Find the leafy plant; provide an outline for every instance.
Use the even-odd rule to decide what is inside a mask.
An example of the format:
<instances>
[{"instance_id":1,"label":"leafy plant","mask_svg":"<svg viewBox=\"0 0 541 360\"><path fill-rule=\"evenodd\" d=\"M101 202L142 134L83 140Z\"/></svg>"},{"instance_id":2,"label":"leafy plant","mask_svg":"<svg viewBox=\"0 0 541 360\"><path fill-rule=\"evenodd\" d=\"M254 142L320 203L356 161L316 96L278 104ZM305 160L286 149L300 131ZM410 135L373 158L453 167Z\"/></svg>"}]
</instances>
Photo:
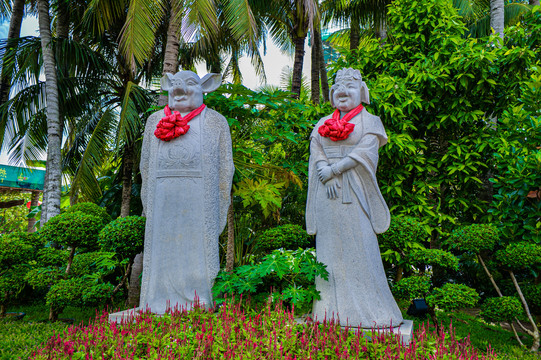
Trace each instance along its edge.
<instances>
[{"instance_id":1,"label":"leafy plant","mask_svg":"<svg viewBox=\"0 0 541 360\"><path fill-rule=\"evenodd\" d=\"M486 250L492 250L499 240L499 232L497 228L494 224L472 224L468 225L460 226L453 230L445 243L449 248L456 249L460 251L469 251L476 254Z\"/></svg>"},{"instance_id":2,"label":"leafy plant","mask_svg":"<svg viewBox=\"0 0 541 360\"><path fill-rule=\"evenodd\" d=\"M81 212L85 214L92 215L99 218L104 225L108 224L112 220L111 217L104 208L96 204L89 202L85 202L81 203L78 203L66 208L65 212L68 213Z\"/></svg>"},{"instance_id":3,"label":"leafy plant","mask_svg":"<svg viewBox=\"0 0 541 360\"><path fill-rule=\"evenodd\" d=\"M109 252L115 252L117 255L119 260L128 259L132 261L135 256L143 250L146 218L139 216L128 216L126 217L118 218L107 225L100 231L98 241L102 250Z\"/></svg>"},{"instance_id":4,"label":"leafy plant","mask_svg":"<svg viewBox=\"0 0 541 360\"><path fill-rule=\"evenodd\" d=\"M262 234L257 237L256 242L257 248L266 252L277 249L282 248L290 250L295 250L299 248L307 248L310 244L309 236L301 226L293 224L285 224L265 230Z\"/></svg>"},{"instance_id":5,"label":"leafy plant","mask_svg":"<svg viewBox=\"0 0 541 360\"><path fill-rule=\"evenodd\" d=\"M395 281L400 281L404 272L407 271L410 264L411 254L414 250L424 250L423 242L427 239L427 233L422 223L415 218L409 216L400 215L396 216L392 216L389 229L385 233L377 235L381 251L382 259L389 264L395 265L396 269Z\"/></svg>"},{"instance_id":6,"label":"leafy plant","mask_svg":"<svg viewBox=\"0 0 541 360\"><path fill-rule=\"evenodd\" d=\"M0 317L4 317L6 312L7 306L16 299L25 286L24 278L31 268L31 263L35 258L35 244L30 241L26 233L20 232L0 235Z\"/></svg>"},{"instance_id":7,"label":"leafy plant","mask_svg":"<svg viewBox=\"0 0 541 360\"><path fill-rule=\"evenodd\" d=\"M402 279L393 285L392 292L398 299L411 300L418 298L424 298L429 292L432 285L431 280L429 276L410 276Z\"/></svg>"},{"instance_id":8,"label":"leafy plant","mask_svg":"<svg viewBox=\"0 0 541 360\"><path fill-rule=\"evenodd\" d=\"M450 270L457 271L459 266L459 262L458 258L451 253L447 251L439 249L417 249L412 251L409 262L417 266L424 265L434 266L438 266L442 268Z\"/></svg>"},{"instance_id":9,"label":"leafy plant","mask_svg":"<svg viewBox=\"0 0 541 360\"><path fill-rule=\"evenodd\" d=\"M507 321L511 322L518 318L522 318L525 314L519 299L515 297L507 296L501 296L503 297L498 297L486 299L481 308L480 316L488 321L497 322Z\"/></svg>"},{"instance_id":10,"label":"leafy plant","mask_svg":"<svg viewBox=\"0 0 541 360\"><path fill-rule=\"evenodd\" d=\"M443 310L448 311L459 309L461 308L474 307L480 299L480 297L476 290L465 285L449 283L440 288L434 288L431 294L426 298L430 306L437 307Z\"/></svg>"},{"instance_id":11,"label":"leafy plant","mask_svg":"<svg viewBox=\"0 0 541 360\"><path fill-rule=\"evenodd\" d=\"M246 265L235 268L233 272L229 273L222 270L217 277L213 289L213 293L217 302L223 302L223 294L229 294L229 296L244 294L257 294L258 300L264 300L268 297L270 292L279 294L279 298L299 307L306 307L315 299L319 299L319 293L315 288L315 279L317 275L327 281L328 275L325 265L317 261L314 249L306 249L290 250L278 249L263 257L261 261L251 265Z\"/></svg>"},{"instance_id":12,"label":"leafy plant","mask_svg":"<svg viewBox=\"0 0 541 360\"><path fill-rule=\"evenodd\" d=\"M523 241L524 242L512 243L510 244L503 249L496 252L496 258L502 265L508 269L515 269L529 268L541 265L541 245L536 244Z\"/></svg>"}]
</instances>

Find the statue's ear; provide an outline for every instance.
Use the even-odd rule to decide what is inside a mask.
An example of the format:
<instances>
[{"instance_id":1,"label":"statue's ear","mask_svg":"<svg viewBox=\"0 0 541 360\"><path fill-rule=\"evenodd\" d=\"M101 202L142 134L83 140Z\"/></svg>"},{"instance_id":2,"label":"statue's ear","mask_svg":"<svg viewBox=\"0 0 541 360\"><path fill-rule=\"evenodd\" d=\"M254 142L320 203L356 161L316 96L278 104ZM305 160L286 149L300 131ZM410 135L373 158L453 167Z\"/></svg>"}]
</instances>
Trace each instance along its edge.
<instances>
[{"instance_id":1,"label":"statue's ear","mask_svg":"<svg viewBox=\"0 0 541 360\"><path fill-rule=\"evenodd\" d=\"M369 91L365 82L363 81L361 84L360 93L361 91L361 103L370 104L369 95Z\"/></svg>"},{"instance_id":2,"label":"statue's ear","mask_svg":"<svg viewBox=\"0 0 541 360\"><path fill-rule=\"evenodd\" d=\"M335 108L335 107L333 99L334 90L334 86L331 86L331 87L329 91L329 95L330 103L333 108Z\"/></svg>"},{"instance_id":3,"label":"statue's ear","mask_svg":"<svg viewBox=\"0 0 541 360\"><path fill-rule=\"evenodd\" d=\"M172 86L172 79L174 75L175 74L167 73L161 78L160 82L162 91L163 90L166 91L170 91L170 90Z\"/></svg>"},{"instance_id":4,"label":"statue's ear","mask_svg":"<svg viewBox=\"0 0 541 360\"><path fill-rule=\"evenodd\" d=\"M214 91L221 85L222 79L222 75L220 74L214 73L210 73L206 75L201 79L201 83L202 91L205 93L209 93Z\"/></svg>"}]
</instances>

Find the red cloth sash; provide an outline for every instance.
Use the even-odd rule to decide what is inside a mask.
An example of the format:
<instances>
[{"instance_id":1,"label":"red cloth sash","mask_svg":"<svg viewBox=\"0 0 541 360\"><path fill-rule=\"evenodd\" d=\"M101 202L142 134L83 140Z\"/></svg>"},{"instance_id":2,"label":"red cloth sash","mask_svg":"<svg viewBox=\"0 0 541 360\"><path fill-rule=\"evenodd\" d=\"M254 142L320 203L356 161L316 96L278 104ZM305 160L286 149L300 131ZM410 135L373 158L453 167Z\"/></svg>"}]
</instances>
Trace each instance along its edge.
<instances>
[{"instance_id":1,"label":"red cloth sash","mask_svg":"<svg viewBox=\"0 0 541 360\"><path fill-rule=\"evenodd\" d=\"M323 125L318 128L318 132L321 136L325 137L329 137L332 141L336 141L343 140L347 139L350 133L354 131L355 124L349 123L350 120L362 111L363 106L362 104L357 107L351 110L340 120L340 112L337 108L331 118L326 120Z\"/></svg>"},{"instance_id":2,"label":"red cloth sash","mask_svg":"<svg viewBox=\"0 0 541 360\"><path fill-rule=\"evenodd\" d=\"M157 125L154 135L161 140L165 141L169 141L182 135L186 134L190 127L187 123L202 112L206 106L203 103L201 106L187 114L183 118L177 110L172 113L168 105L165 106L164 111L166 116L161 119Z\"/></svg>"}]
</instances>

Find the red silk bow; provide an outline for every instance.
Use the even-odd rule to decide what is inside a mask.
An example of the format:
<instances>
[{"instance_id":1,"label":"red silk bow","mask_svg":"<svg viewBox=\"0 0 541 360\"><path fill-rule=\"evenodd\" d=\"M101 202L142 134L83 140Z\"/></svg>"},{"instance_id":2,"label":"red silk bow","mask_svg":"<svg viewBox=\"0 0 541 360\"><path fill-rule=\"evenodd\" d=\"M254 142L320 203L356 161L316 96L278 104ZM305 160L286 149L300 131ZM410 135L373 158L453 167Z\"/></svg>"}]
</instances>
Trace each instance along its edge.
<instances>
[{"instance_id":1,"label":"red silk bow","mask_svg":"<svg viewBox=\"0 0 541 360\"><path fill-rule=\"evenodd\" d=\"M326 120L323 125L318 128L318 132L321 136L325 137L329 137L332 141L336 141L343 140L347 139L350 133L354 131L355 124L349 123L350 120L362 111L363 107L362 104L357 107L351 110L340 120L340 112L337 108L331 118Z\"/></svg>"},{"instance_id":2,"label":"red silk bow","mask_svg":"<svg viewBox=\"0 0 541 360\"><path fill-rule=\"evenodd\" d=\"M165 141L169 141L182 135L186 134L190 127L187 123L204 110L205 106L203 103L201 106L187 114L183 118L177 110L172 113L168 105L165 106L164 111L166 116L161 119L157 125L154 135L161 140Z\"/></svg>"}]
</instances>

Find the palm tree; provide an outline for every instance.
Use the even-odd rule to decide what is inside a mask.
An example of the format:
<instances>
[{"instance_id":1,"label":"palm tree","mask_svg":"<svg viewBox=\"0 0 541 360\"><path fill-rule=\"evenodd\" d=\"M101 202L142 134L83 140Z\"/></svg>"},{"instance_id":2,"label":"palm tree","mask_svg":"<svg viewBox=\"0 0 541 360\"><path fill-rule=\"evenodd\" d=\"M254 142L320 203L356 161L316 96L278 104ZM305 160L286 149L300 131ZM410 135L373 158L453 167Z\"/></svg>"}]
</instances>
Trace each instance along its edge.
<instances>
[{"instance_id":1,"label":"palm tree","mask_svg":"<svg viewBox=\"0 0 541 360\"><path fill-rule=\"evenodd\" d=\"M345 28L349 27L349 48L352 50L358 48L360 39L362 33L362 29L370 29L381 38L386 38L385 26L386 8L391 2L390 0L324 0L321 4L323 21L324 25L333 24Z\"/></svg>"},{"instance_id":2,"label":"palm tree","mask_svg":"<svg viewBox=\"0 0 541 360\"><path fill-rule=\"evenodd\" d=\"M45 67L46 90L47 106L47 141L48 139L47 154L46 183L45 183L42 219L43 224L60 213L61 187L61 149L62 133L60 121L58 91L56 65L54 54L52 47L52 40L50 27L49 6L48 0L38 0L39 24L44 67Z\"/></svg>"},{"instance_id":3,"label":"palm tree","mask_svg":"<svg viewBox=\"0 0 541 360\"><path fill-rule=\"evenodd\" d=\"M20 34L21 26L24 15L25 0L14 0L10 7L10 2L2 1L0 3L0 17L7 17L9 13L11 13L8 34L6 41L6 50L10 49L14 40L19 38ZM9 92L11 85L11 74L12 69L8 66L7 69L4 60L0 77L0 103L5 103L9 98Z\"/></svg>"},{"instance_id":4,"label":"palm tree","mask_svg":"<svg viewBox=\"0 0 541 360\"><path fill-rule=\"evenodd\" d=\"M523 14L530 11L531 5L519 2L510 2L502 6L502 2L498 4L490 0L453 0L453 5L464 19L466 26L469 31L468 35L475 37L483 37L491 34L491 27L503 39L503 27L516 24L520 19ZM504 21L502 25L501 21Z\"/></svg>"},{"instance_id":5,"label":"palm tree","mask_svg":"<svg viewBox=\"0 0 541 360\"><path fill-rule=\"evenodd\" d=\"M302 80L302 70L305 50L304 49L305 40L309 31L314 23L314 19L318 18L319 14L319 8L318 1L314 0L274 0L270 1L262 1L254 2L252 8L264 19L270 35L283 51L289 51L294 50L294 57L292 87L291 90L297 99L300 95Z\"/></svg>"}]
</instances>

